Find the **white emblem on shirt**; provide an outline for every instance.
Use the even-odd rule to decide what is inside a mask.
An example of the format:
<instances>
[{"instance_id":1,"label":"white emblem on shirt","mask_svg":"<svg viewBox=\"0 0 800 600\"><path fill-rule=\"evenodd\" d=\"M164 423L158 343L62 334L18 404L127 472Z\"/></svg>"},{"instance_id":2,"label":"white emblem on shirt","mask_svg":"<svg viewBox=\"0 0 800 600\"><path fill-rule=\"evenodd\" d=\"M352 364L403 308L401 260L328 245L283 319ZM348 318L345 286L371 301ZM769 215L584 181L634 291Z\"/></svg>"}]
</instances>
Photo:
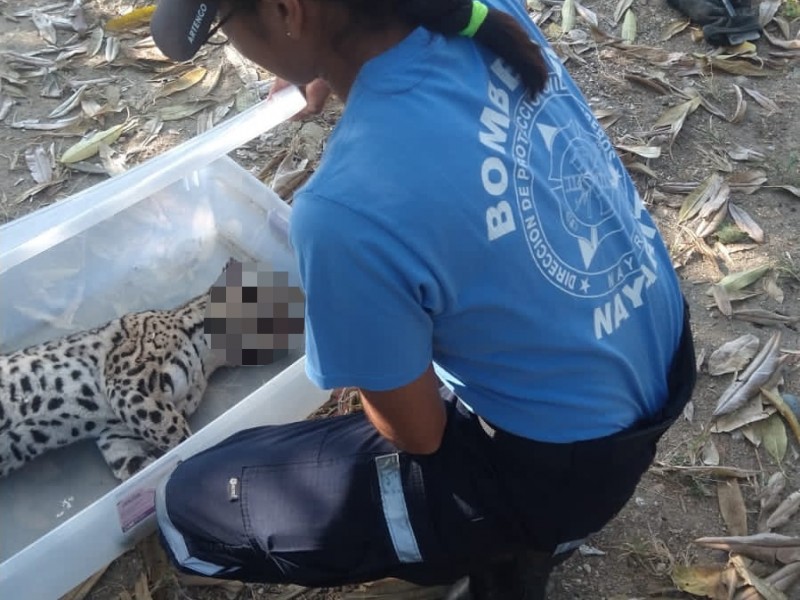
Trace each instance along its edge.
<instances>
[{"instance_id":1,"label":"white emblem on shirt","mask_svg":"<svg viewBox=\"0 0 800 600\"><path fill-rule=\"evenodd\" d=\"M499 59L491 65L487 104L481 115L480 142L489 151L482 165L482 179L486 192L501 201L487 210L487 231L490 242L516 230L515 218L519 218L533 261L547 281L570 296L595 300L593 318L596 338L612 334L630 315L630 311L644 305L643 293L657 278L652 241L657 231L641 220L645 209L634 187L628 182L612 144L586 106L582 116L564 110L557 104L572 93L564 84L558 57L546 48L551 64L558 63L550 77L548 91L534 102L522 97L512 106L512 94L519 83ZM534 160L548 161L547 181L535 184L529 164L533 153ZM632 241L629 250L621 254L613 250L619 237ZM534 200L534 189L550 189L548 196ZM516 215L505 205L512 196L516 196ZM552 209L554 201L557 205L556 218Z\"/></svg>"}]
</instances>

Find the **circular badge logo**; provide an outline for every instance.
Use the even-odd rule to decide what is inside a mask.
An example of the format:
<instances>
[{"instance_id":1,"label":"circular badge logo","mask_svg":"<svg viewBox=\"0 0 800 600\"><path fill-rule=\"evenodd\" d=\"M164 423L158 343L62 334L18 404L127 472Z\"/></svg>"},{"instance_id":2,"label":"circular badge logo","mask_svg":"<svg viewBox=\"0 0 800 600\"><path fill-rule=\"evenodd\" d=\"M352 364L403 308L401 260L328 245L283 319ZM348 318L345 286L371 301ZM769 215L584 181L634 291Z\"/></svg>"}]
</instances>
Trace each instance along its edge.
<instances>
[{"instance_id":1,"label":"circular badge logo","mask_svg":"<svg viewBox=\"0 0 800 600\"><path fill-rule=\"evenodd\" d=\"M613 293L621 286L640 274L644 260L655 270L651 240L657 232L639 219L645 212L635 189L628 179L609 139L588 109L581 107L582 113L571 113L560 105L565 98L573 106L571 91L564 89L557 78L551 78L552 92L533 103L524 98L515 107L516 129L513 152L517 164L514 168L518 210L526 231L526 239L534 262L548 281L570 295L585 298L601 298ZM533 171L528 165L535 162Z\"/></svg>"}]
</instances>

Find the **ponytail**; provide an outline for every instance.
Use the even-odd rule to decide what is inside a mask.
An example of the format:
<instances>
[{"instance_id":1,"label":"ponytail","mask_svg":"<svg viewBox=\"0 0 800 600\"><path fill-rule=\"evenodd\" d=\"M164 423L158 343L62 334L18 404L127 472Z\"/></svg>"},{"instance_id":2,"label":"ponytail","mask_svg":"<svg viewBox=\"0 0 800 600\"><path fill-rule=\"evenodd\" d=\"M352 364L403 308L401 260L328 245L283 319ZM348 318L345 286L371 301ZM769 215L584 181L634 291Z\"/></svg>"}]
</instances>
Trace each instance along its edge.
<instances>
[{"instance_id":1,"label":"ponytail","mask_svg":"<svg viewBox=\"0 0 800 600\"><path fill-rule=\"evenodd\" d=\"M547 67L540 48L530 37L519 23L510 14L488 7L478 0L399 0L399 4L404 15L410 20L430 30L447 35L462 35L472 38L504 60L515 70L533 97L543 91L547 78Z\"/></svg>"}]
</instances>

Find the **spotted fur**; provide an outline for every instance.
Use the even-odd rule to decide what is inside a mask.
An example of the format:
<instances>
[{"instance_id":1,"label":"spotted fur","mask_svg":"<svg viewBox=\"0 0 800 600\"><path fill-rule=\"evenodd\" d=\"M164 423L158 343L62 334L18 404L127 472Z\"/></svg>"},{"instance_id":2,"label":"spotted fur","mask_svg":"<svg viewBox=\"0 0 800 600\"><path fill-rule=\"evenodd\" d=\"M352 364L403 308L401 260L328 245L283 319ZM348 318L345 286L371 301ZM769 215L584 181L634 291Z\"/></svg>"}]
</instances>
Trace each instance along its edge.
<instances>
[{"instance_id":1,"label":"spotted fur","mask_svg":"<svg viewBox=\"0 0 800 600\"><path fill-rule=\"evenodd\" d=\"M210 290L171 310L150 310L126 314L97 328L77 333L0 356L0 478L5 476L44 452L89 438L94 440L115 477L123 481L192 434L186 420L198 407L212 373L222 365L217 353L212 353L206 339L203 324Z\"/></svg>"}]
</instances>

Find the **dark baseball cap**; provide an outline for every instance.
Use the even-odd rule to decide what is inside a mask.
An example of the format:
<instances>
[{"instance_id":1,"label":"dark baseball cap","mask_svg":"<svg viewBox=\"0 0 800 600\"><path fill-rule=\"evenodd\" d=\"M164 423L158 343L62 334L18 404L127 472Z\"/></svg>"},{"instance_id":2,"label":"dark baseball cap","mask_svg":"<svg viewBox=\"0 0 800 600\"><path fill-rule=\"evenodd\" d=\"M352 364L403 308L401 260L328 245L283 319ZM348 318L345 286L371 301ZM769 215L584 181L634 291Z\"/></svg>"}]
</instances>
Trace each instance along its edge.
<instances>
[{"instance_id":1,"label":"dark baseball cap","mask_svg":"<svg viewBox=\"0 0 800 600\"><path fill-rule=\"evenodd\" d=\"M156 45L165 56L174 60L183 61L191 59L208 39L209 33L217 15L219 7L219 0L159 0L152 16L150 26L153 39Z\"/></svg>"}]
</instances>

